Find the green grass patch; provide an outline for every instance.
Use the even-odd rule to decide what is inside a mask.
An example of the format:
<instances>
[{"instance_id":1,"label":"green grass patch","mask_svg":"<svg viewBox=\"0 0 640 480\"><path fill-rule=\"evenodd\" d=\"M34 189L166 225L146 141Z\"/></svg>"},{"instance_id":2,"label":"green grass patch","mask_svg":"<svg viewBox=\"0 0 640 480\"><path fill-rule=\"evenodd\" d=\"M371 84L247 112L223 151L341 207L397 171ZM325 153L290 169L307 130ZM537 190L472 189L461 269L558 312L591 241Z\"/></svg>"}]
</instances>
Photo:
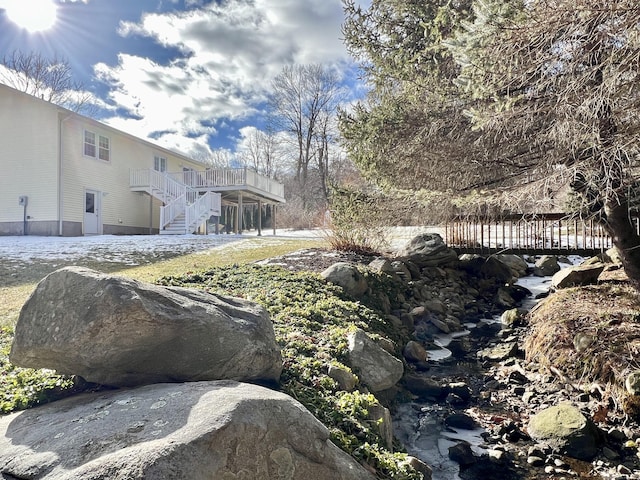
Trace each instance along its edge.
<instances>
[{"instance_id":1,"label":"green grass patch","mask_svg":"<svg viewBox=\"0 0 640 480\"><path fill-rule=\"evenodd\" d=\"M24 409L68 395L76 387L73 378L57 375L54 371L42 369L38 370L17 367L10 363L8 358L13 337L13 332L11 327L0 327L0 413L4 414L15 410Z\"/></svg>"},{"instance_id":2,"label":"green grass patch","mask_svg":"<svg viewBox=\"0 0 640 480\"><path fill-rule=\"evenodd\" d=\"M366 393L340 391L336 382L327 375L329 365L342 365L345 369L349 333L358 327L374 338L386 337L401 345L402 339L379 311L344 296L342 289L326 282L317 274L305 272L294 273L277 266L243 265L232 265L200 273L166 277L158 282L164 285L198 288L215 293L241 297L261 304L271 315L277 340L281 346L284 366L281 382L282 390L299 401L330 429L332 440L340 447L358 459L373 466L381 478L418 479L420 475L402 463L407 454L392 452L383 447L377 423L369 418L369 408L379 403L374 396ZM389 280L380 277L381 284Z\"/></svg>"}]
</instances>

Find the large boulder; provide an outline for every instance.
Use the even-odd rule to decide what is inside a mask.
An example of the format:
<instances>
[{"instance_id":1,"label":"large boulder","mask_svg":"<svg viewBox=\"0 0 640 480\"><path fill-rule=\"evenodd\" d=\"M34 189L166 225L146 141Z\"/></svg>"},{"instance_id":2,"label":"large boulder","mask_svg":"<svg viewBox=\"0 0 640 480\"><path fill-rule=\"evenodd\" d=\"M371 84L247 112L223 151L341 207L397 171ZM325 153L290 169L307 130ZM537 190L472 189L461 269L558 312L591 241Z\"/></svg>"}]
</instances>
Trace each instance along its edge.
<instances>
[{"instance_id":1,"label":"large boulder","mask_svg":"<svg viewBox=\"0 0 640 480\"><path fill-rule=\"evenodd\" d=\"M331 266L322 272L321 275L326 281L342 287L347 294L355 298L359 297L366 293L368 289L368 283L365 277L354 263L340 262Z\"/></svg>"},{"instance_id":2,"label":"large boulder","mask_svg":"<svg viewBox=\"0 0 640 480\"><path fill-rule=\"evenodd\" d=\"M577 459L589 461L594 458L598 451L598 446L600 439L600 432L592 421L587 418L575 407L567 402L543 410L530 418L528 426L528 433L534 440L547 444L558 452Z\"/></svg>"},{"instance_id":3,"label":"large boulder","mask_svg":"<svg viewBox=\"0 0 640 480\"><path fill-rule=\"evenodd\" d=\"M474 277L480 279L486 279L491 281L494 285L498 286L513 283L515 278L511 269L504 263L499 260L494 256L484 257L476 255L464 255L461 260L460 267Z\"/></svg>"},{"instance_id":4,"label":"large boulder","mask_svg":"<svg viewBox=\"0 0 640 480\"><path fill-rule=\"evenodd\" d=\"M560 270L552 276L551 283L553 288L558 289L574 286L588 285L597 283L598 278L604 269L604 264L600 263L595 263L593 264L582 265L565 268Z\"/></svg>"},{"instance_id":5,"label":"large boulder","mask_svg":"<svg viewBox=\"0 0 640 480\"><path fill-rule=\"evenodd\" d=\"M526 276L529 267L527 263L521 256L513 254L501 254L497 255L497 259L509 267L514 277L522 277Z\"/></svg>"},{"instance_id":6,"label":"large boulder","mask_svg":"<svg viewBox=\"0 0 640 480\"><path fill-rule=\"evenodd\" d=\"M216 381L181 384L158 384L131 389L80 395L33 409L0 417L0 478L73 480L148 479L179 480L242 479L289 480L303 478L307 480L373 480L373 476L329 440L329 431L302 405L288 396L259 386L228 381Z\"/></svg>"},{"instance_id":7,"label":"large boulder","mask_svg":"<svg viewBox=\"0 0 640 480\"><path fill-rule=\"evenodd\" d=\"M410 240L398 253L399 257L414 264L420 268L437 266L451 264L457 262L457 255L455 251L448 247L440 235L435 233L426 233L417 236Z\"/></svg>"},{"instance_id":8,"label":"large boulder","mask_svg":"<svg viewBox=\"0 0 640 480\"><path fill-rule=\"evenodd\" d=\"M534 269L534 275L541 277L547 276L551 276L558 272L561 269L556 256L552 255L544 255L535 262Z\"/></svg>"},{"instance_id":9,"label":"large boulder","mask_svg":"<svg viewBox=\"0 0 640 480\"><path fill-rule=\"evenodd\" d=\"M40 282L23 307L18 320L10 356L11 362L18 366L53 369L61 373L78 375L90 382L114 386L134 386L154 383L232 379L240 381L278 382L282 367L282 359L269 315L262 307L246 300L222 296L185 288L163 287L108 275L81 267L67 267L52 273Z\"/></svg>"},{"instance_id":10,"label":"large boulder","mask_svg":"<svg viewBox=\"0 0 640 480\"><path fill-rule=\"evenodd\" d=\"M356 370L362 383L368 387L370 391L376 392L388 389L392 387L402 378L404 371L404 367L402 361L389 353L375 342L362 330L359 329L349 335L348 339L349 357L350 366Z\"/></svg>"}]
</instances>

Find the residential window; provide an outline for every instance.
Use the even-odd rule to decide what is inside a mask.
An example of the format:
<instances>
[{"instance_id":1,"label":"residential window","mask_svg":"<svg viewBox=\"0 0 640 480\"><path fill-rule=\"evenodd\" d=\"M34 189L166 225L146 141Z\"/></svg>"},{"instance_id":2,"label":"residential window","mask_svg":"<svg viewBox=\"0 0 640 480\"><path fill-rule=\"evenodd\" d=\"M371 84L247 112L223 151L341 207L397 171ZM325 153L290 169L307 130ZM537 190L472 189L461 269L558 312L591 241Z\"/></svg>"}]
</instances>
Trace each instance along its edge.
<instances>
[{"instance_id":1,"label":"residential window","mask_svg":"<svg viewBox=\"0 0 640 480\"><path fill-rule=\"evenodd\" d=\"M88 131L84 131L84 154L87 156L96 157L96 139L95 133Z\"/></svg>"},{"instance_id":2,"label":"residential window","mask_svg":"<svg viewBox=\"0 0 640 480\"><path fill-rule=\"evenodd\" d=\"M106 161L110 161L110 139L106 137L87 130L84 130L84 155Z\"/></svg>"},{"instance_id":3,"label":"residential window","mask_svg":"<svg viewBox=\"0 0 640 480\"><path fill-rule=\"evenodd\" d=\"M100 160L109 161L110 159L110 143L109 138L103 136L99 136L99 158Z\"/></svg>"},{"instance_id":4,"label":"residential window","mask_svg":"<svg viewBox=\"0 0 640 480\"><path fill-rule=\"evenodd\" d=\"M154 170L161 172L166 172L167 168L167 159L164 157L159 156L155 155L154 158Z\"/></svg>"}]
</instances>

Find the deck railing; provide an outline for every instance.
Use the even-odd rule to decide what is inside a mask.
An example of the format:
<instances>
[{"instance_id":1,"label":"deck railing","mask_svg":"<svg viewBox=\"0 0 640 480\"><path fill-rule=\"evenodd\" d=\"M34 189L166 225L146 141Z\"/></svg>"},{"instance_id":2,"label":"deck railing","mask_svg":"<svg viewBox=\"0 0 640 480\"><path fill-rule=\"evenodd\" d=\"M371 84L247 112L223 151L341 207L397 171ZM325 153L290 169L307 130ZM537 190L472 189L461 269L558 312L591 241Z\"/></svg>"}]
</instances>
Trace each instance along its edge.
<instances>
[{"instance_id":1,"label":"deck railing","mask_svg":"<svg viewBox=\"0 0 640 480\"><path fill-rule=\"evenodd\" d=\"M594 220L585 220L570 217L566 214L526 214L510 215L499 218L483 218L479 217L459 218L448 223L445 227L445 242L453 248L466 252L486 253L503 251L508 252L551 253L595 252L607 250L613 246L612 241L601 225ZM636 229L640 227L636 220Z\"/></svg>"},{"instance_id":2,"label":"deck railing","mask_svg":"<svg viewBox=\"0 0 640 480\"><path fill-rule=\"evenodd\" d=\"M279 197L284 198L284 185L272 179L247 168L223 168L221 169L207 169L203 171L188 170L188 171L168 173L168 175L178 182L181 182L193 188L199 189L221 187L253 187L259 190Z\"/></svg>"},{"instance_id":3,"label":"deck railing","mask_svg":"<svg viewBox=\"0 0 640 480\"><path fill-rule=\"evenodd\" d=\"M149 193L160 192L166 197L163 200L167 203L186 194L187 189L185 184L175 180L164 173L151 169L146 169L142 170L130 170L130 187L134 188L138 187L146 189L150 189Z\"/></svg>"}]
</instances>

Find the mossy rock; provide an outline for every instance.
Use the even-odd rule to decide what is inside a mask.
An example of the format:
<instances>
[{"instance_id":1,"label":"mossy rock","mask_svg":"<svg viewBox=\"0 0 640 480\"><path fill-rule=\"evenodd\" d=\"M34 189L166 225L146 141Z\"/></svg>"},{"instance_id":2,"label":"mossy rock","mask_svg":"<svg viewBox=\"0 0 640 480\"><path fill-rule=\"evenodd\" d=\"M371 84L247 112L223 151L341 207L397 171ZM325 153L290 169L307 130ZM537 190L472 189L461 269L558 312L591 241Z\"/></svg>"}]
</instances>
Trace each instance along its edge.
<instances>
[{"instance_id":1,"label":"mossy rock","mask_svg":"<svg viewBox=\"0 0 640 480\"><path fill-rule=\"evenodd\" d=\"M563 403L543 410L530 418L528 429L530 436L537 441L548 444L556 451L570 457L588 461L594 458L598 451L598 447L601 437L601 433L592 421L587 418L575 407L569 403Z\"/></svg>"}]
</instances>

